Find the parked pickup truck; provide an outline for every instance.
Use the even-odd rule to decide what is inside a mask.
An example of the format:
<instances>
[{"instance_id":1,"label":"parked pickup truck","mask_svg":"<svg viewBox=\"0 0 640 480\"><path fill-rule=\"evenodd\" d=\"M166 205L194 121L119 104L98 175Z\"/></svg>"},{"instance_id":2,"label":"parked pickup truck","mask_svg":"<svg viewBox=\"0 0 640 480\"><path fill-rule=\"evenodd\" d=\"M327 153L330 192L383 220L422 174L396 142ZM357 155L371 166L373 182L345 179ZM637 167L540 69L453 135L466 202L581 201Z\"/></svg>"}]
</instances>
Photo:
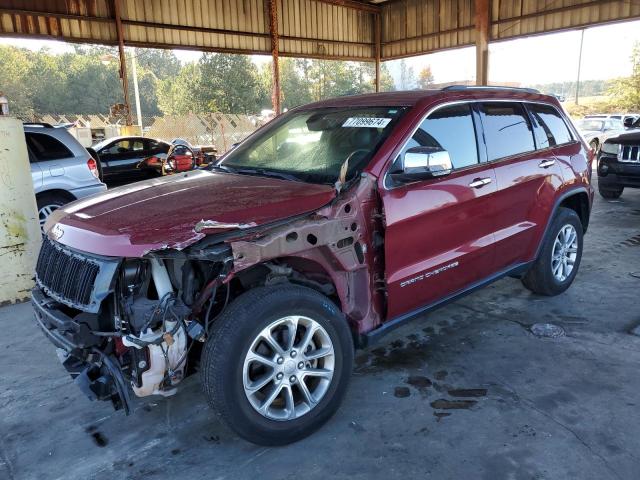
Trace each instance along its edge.
<instances>
[{"instance_id":1,"label":"parked pickup truck","mask_svg":"<svg viewBox=\"0 0 640 480\"><path fill-rule=\"evenodd\" d=\"M210 168L133 184L59 209L51 215L37 265L33 303L38 324L59 350L65 367L91 399L108 400L129 411L133 396L174 395L186 375L199 371L205 395L214 411L238 434L252 442L268 445L286 444L306 436L326 422L337 409L346 392L356 348L366 346L405 321L505 276L521 278L525 287L539 295L557 295L569 288L578 271L592 203L591 164L593 155L553 97L521 89L447 87L443 90L373 94L329 100L293 109L262 127Z\"/></svg>"}]
</instances>

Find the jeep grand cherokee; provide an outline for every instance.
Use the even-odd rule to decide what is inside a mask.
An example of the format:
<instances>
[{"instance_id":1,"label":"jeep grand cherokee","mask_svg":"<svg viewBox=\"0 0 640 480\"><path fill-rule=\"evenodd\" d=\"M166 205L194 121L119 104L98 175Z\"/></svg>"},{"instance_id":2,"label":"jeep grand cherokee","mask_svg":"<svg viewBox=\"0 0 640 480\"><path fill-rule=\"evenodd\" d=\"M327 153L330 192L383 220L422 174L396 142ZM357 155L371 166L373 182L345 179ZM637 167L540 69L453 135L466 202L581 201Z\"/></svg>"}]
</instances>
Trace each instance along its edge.
<instances>
[{"instance_id":1,"label":"jeep grand cherokee","mask_svg":"<svg viewBox=\"0 0 640 480\"><path fill-rule=\"evenodd\" d=\"M453 87L442 90L373 94L328 100L290 110L254 133L209 169L134 184L56 210L46 225L47 236L39 256L33 298L37 321L60 352L64 365L91 399L111 400L116 408L130 409L132 395L174 395L184 377L198 370L209 404L229 426L248 441L269 445L287 444L313 432L336 411L346 391L356 348L365 346L399 324L504 276L520 277L526 288L540 295L558 295L569 287L577 274L594 194L590 182L592 155L554 98L531 90Z\"/></svg>"}]
</instances>

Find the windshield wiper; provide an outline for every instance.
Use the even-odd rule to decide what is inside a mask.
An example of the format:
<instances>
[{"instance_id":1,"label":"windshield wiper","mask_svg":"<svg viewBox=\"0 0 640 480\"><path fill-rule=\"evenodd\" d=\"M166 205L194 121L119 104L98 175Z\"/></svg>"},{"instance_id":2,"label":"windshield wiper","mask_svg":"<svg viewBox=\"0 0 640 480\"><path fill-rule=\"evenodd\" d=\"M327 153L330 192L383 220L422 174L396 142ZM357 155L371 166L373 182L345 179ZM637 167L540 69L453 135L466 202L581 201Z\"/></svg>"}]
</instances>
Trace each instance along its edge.
<instances>
[{"instance_id":1,"label":"windshield wiper","mask_svg":"<svg viewBox=\"0 0 640 480\"><path fill-rule=\"evenodd\" d=\"M300 182L304 180L294 175L283 172L272 171L260 168L231 168L227 171L234 173L264 176L278 178L286 180L295 181Z\"/></svg>"}]
</instances>

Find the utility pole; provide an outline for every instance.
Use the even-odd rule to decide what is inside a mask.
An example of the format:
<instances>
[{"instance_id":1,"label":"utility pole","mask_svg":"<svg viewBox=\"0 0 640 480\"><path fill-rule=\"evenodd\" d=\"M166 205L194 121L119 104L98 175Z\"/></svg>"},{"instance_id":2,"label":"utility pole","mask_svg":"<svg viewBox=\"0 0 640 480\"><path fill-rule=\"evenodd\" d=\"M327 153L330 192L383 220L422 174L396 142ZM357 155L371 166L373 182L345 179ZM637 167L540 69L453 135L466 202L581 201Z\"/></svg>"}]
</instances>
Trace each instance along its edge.
<instances>
[{"instance_id":1,"label":"utility pole","mask_svg":"<svg viewBox=\"0 0 640 480\"><path fill-rule=\"evenodd\" d=\"M137 74L137 68L136 53L135 48L133 48L131 57L132 65L132 72L134 88L134 94L136 107L137 119L137 123L140 128L140 134L142 135L143 128L141 110L139 91L138 79Z\"/></svg>"},{"instance_id":2,"label":"utility pole","mask_svg":"<svg viewBox=\"0 0 640 480\"><path fill-rule=\"evenodd\" d=\"M581 32L580 47L579 52L578 63L577 76L576 85L575 100L575 104L578 105L579 101L580 78L581 70L581 63L583 48L584 35L585 29L582 29Z\"/></svg>"}]
</instances>

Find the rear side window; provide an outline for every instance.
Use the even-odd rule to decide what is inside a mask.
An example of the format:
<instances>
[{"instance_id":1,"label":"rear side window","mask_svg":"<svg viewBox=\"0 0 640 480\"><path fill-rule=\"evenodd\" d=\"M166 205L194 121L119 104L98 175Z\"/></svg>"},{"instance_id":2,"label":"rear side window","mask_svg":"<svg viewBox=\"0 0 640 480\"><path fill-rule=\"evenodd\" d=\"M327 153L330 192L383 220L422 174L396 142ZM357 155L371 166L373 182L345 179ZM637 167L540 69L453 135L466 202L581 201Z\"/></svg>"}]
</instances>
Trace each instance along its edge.
<instances>
[{"instance_id":1,"label":"rear side window","mask_svg":"<svg viewBox=\"0 0 640 480\"><path fill-rule=\"evenodd\" d=\"M404 148L402 155L408 149L419 146L437 147L448 151L454 168L456 169L478 164L478 158L476 137L473 119L469 105L464 104L445 107L437 110L424 120L413 136Z\"/></svg>"},{"instance_id":2,"label":"rear side window","mask_svg":"<svg viewBox=\"0 0 640 480\"><path fill-rule=\"evenodd\" d=\"M566 124L558 111L554 108L548 105L532 104L528 104L527 107L531 113L536 124L534 130L537 144L540 149L551 147L571 142L573 138Z\"/></svg>"},{"instance_id":3,"label":"rear side window","mask_svg":"<svg viewBox=\"0 0 640 480\"><path fill-rule=\"evenodd\" d=\"M25 134L26 140L31 150L37 161L43 161L60 159L73 157L73 155L69 149L58 140L46 134L26 132Z\"/></svg>"},{"instance_id":4,"label":"rear side window","mask_svg":"<svg viewBox=\"0 0 640 480\"><path fill-rule=\"evenodd\" d=\"M481 115L487 149L487 153L489 161L533 151L535 150L534 140L526 114L522 106L518 103L496 102L494 103L484 103L480 104Z\"/></svg>"}]
</instances>

